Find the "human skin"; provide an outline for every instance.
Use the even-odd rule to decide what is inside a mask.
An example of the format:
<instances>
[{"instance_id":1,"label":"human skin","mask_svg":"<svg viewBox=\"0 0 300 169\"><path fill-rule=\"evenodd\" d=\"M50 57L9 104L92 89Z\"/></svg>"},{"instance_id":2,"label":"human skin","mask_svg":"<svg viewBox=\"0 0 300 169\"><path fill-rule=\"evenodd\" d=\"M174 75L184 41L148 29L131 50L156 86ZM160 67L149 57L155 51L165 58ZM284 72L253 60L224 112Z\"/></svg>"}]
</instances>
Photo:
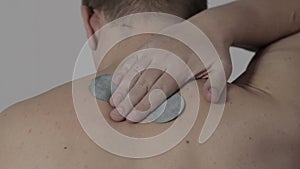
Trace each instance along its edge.
<instances>
[{"instance_id":1,"label":"human skin","mask_svg":"<svg viewBox=\"0 0 300 169\"><path fill-rule=\"evenodd\" d=\"M153 107L148 111L140 113L144 109L153 85L155 89L161 87L156 84L163 84L168 86L167 90L163 90L168 96L175 92L178 88L192 77L202 78L206 76L206 72L210 72L211 77L215 76L217 82L211 84L208 79L204 86L203 93L206 99L215 103L218 102L224 87L223 79L224 73L227 80L231 73L231 64L229 50L229 46L239 46L251 49L256 50L282 38L297 32L300 30L300 0L289 0L285 1L279 0L241 0L215 8L209 9L198 14L188 20L202 30L209 38L219 55L224 68L220 69L219 60L212 61L209 67L202 66L198 58L191 54L186 53L181 57L193 72L191 76L183 75L186 71L178 66L174 68L173 63L169 61L166 63L155 58L152 53L147 57L138 61L131 65L132 68L128 70L121 67L119 71L116 71L115 80L119 86L111 98L110 102L112 106L116 107L111 113L111 117L116 121L121 121L126 120L138 122L140 121L163 101L160 96L153 97ZM151 58L151 63L159 64L160 62L168 70L173 68L175 71L180 72L173 76L177 83L170 81L158 77L163 77L165 71L158 71L150 73L146 71L140 74L140 78L130 90L126 87L124 87L130 76L130 72L134 71L137 67L145 67L145 62ZM147 44L146 46L168 48L172 46L162 40L152 40L152 45ZM182 26L185 22L175 25L177 30L184 27ZM175 47L172 52L183 50L182 48ZM128 99L130 95L134 95L133 99ZM199 41L196 45L201 46ZM172 92L167 92L172 89Z\"/></svg>"},{"instance_id":2,"label":"human skin","mask_svg":"<svg viewBox=\"0 0 300 169\"><path fill-rule=\"evenodd\" d=\"M133 159L120 157L112 154L97 146L87 135L81 127L76 116L72 96L72 82L68 83L53 89L43 94L12 106L0 114L0 168L11 169L53 168L58 169L90 168L137 169L160 168L169 169L196 168L213 169L217 168L230 169L250 168L269 169L294 169L300 167L299 159L300 155L300 109L299 105L300 95L298 88L300 84L299 74L300 56L300 32L274 43L263 50L259 51L245 73L233 83L228 86L228 93L226 105L222 120L212 137L204 144L198 144L199 134L205 120L210 105L199 91L200 99L200 107L195 124L190 132L176 147L161 155L145 159ZM155 135L167 129L173 123L159 124L131 124L127 122L116 123L110 120L109 113L112 109L108 103L101 101L97 101L98 105L107 121L112 127L129 136L140 137L146 137ZM103 63L104 67L100 69L98 75L112 73L118 63L127 55L138 49L141 41L147 41L149 37L144 35L139 37L132 38L117 45L109 52ZM191 95L184 97L187 107L183 113L190 113L188 107L193 104L197 104ZM88 81L93 78L89 76L74 82L79 83ZM204 86L205 80L197 80L199 90ZM82 101L93 96L87 96L88 88L83 93ZM190 86L186 85L182 90L188 90Z\"/></svg>"}]
</instances>

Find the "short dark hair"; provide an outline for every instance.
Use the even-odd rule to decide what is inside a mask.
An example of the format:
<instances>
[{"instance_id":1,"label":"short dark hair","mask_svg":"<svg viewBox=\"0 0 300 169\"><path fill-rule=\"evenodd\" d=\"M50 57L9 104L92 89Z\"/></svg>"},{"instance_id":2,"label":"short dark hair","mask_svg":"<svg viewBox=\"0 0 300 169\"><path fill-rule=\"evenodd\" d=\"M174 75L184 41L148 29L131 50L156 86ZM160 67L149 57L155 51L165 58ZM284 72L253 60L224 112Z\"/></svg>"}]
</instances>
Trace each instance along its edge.
<instances>
[{"instance_id":1,"label":"short dark hair","mask_svg":"<svg viewBox=\"0 0 300 169\"><path fill-rule=\"evenodd\" d=\"M186 19L206 9L207 7L207 0L82 0L82 5L87 6L92 9L96 9L104 12L106 18L110 20L116 19L120 17L134 13L143 12L162 12L171 14L176 15L182 18Z\"/></svg>"}]
</instances>

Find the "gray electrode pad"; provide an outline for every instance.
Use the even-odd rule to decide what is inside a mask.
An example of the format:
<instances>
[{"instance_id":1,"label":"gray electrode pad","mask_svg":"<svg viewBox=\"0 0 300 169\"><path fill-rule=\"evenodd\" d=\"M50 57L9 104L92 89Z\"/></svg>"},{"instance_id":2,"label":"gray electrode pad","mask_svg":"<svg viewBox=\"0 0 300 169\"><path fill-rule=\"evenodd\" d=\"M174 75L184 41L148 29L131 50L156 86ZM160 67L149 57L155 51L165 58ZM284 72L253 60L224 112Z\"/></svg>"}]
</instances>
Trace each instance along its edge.
<instances>
[{"instance_id":1,"label":"gray electrode pad","mask_svg":"<svg viewBox=\"0 0 300 169\"><path fill-rule=\"evenodd\" d=\"M147 116L144 122L148 122L165 123L175 119L176 118L182 113L185 105L184 99L182 97L179 93L176 93L170 97L165 101L157 108ZM112 82L112 75L103 75L97 77L91 81L91 83L89 87L90 91L94 97L95 96L98 99L108 102L113 92L116 88L116 87Z\"/></svg>"}]
</instances>

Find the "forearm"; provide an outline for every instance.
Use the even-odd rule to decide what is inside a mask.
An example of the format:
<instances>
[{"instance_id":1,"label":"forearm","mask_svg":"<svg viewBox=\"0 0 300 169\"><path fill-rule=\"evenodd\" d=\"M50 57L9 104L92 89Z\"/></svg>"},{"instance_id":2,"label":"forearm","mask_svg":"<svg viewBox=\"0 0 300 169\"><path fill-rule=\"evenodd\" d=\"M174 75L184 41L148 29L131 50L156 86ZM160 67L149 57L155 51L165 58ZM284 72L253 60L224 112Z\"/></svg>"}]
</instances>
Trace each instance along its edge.
<instances>
[{"instance_id":1,"label":"forearm","mask_svg":"<svg viewBox=\"0 0 300 169\"><path fill-rule=\"evenodd\" d=\"M210 9L191 18L190 21L200 28L202 28L205 33L209 32L210 36L223 36L217 38L223 38L222 41L226 41L229 45L242 46L261 47L281 38L294 33L300 30L300 0L295 0L241 0L219 7Z\"/></svg>"}]
</instances>

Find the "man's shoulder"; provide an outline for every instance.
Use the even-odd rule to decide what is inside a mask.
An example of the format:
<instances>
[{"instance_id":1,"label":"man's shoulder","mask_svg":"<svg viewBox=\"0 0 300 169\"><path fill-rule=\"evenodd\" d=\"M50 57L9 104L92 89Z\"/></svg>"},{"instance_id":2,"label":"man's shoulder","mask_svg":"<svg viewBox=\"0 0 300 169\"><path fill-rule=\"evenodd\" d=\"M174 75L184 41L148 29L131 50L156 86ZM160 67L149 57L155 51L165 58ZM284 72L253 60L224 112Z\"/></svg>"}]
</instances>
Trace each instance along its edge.
<instances>
[{"instance_id":1,"label":"man's shoulder","mask_svg":"<svg viewBox=\"0 0 300 169\"><path fill-rule=\"evenodd\" d=\"M60 109L61 111L64 109L72 109L72 84L73 83L69 82L64 84L49 90L50 91L44 92L44 93L31 98L17 103L11 106L5 110L1 113L0 112L0 117L5 115L12 114L18 114L23 113L25 114L31 112L29 113L34 113L38 112L43 113L47 113L51 111L54 112Z\"/></svg>"},{"instance_id":2,"label":"man's shoulder","mask_svg":"<svg viewBox=\"0 0 300 169\"><path fill-rule=\"evenodd\" d=\"M80 140L83 140L90 144L91 144L81 129L75 114L72 98L72 83L70 82L54 88L42 94L18 103L10 107L0 114L0 137L1 135L0 144L0 168L32 168L34 165L35 159L41 159L45 162L51 158L53 158L53 163L49 163L50 166L55 165L65 154L61 153L63 149L67 154L66 147L71 147L74 139L80 135ZM27 163L27 160L29 160L28 166L22 166ZM52 168L58 168L53 166Z\"/></svg>"}]
</instances>

